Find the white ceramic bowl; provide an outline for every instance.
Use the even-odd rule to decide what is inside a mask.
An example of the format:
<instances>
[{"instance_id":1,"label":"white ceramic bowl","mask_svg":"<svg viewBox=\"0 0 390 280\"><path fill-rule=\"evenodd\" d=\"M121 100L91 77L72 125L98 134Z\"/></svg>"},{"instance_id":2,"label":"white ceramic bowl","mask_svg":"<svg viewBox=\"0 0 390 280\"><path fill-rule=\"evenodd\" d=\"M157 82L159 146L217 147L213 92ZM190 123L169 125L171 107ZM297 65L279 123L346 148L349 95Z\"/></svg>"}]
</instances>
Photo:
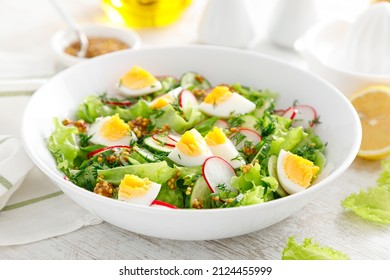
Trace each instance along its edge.
<instances>
[{"instance_id":1,"label":"white ceramic bowl","mask_svg":"<svg viewBox=\"0 0 390 280\"><path fill-rule=\"evenodd\" d=\"M131 49L135 49L139 48L141 44L141 40L138 34L134 31L128 28L123 28L100 24L92 24L90 25L85 25L80 27L80 30L84 32L87 36L100 37L110 37L118 39L122 41L128 45ZM64 51L70 44L78 40L75 32L68 28L60 30L54 34L51 40L51 45L54 53L58 61L63 65L67 67L71 66L84 61L88 60L88 58L81 58L68 54Z\"/></svg>"},{"instance_id":2,"label":"white ceramic bowl","mask_svg":"<svg viewBox=\"0 0 390 280\"><path fill-rule=\"evenodd\" d=\"M334 20L326 22L322 22L312 27L299 39L297 41L295 45L296 50L302 55L307 63L310 70L328 81L338 88L341 92L348 96L362 88L370 85L377 84L390 85L390 76L384 75L378 75L349 71L335 66L330 62L332 53L339 45L342 41L351 23L351 22L344 20Z\"/></svg>"},{"instance_id":3,"label":"white ceramic bowl","mask_svg":"<svg viewBox=\"0 0 390 280\"><path fill-rule=\"evenodd\" d=\"M323 80L307 72L277 60L256 53L219 47L201 46L188 46L184 47L148 48L109 54L69 68L55 77L35 93L27 107L23 119L22 136L28 153L39 168L60 187L63 192L80 205L110 223L133 232L163 238L189 240L203 240L224 238L246 234L267 227L283 220L309 203L314 201L319 194L329 188L338 186L331 183L346 170L354 159L360 146L361 132L359 118L348 100L335 88ZM197 71L209 79L212 84L240 82L242 84L264 89L272 89L280 94L278 105L282 108L291 105L295 100L312 105L317 108L322 123L317 128L317 132L327 144L328 167L332 167L328 174L307 190L284 198L257 205L237 208L194 210L179 209L175 210L133 205L94 194L70 183L56 168L56 164L46 145L46 140L53 128L52 119L57 116L61 118L73 116L78 105L88 95L101 92L111 88L121 75L134 64L140 65L156 75L173 75L178 76L187 71Z\"/></svg>"}]
</instances>

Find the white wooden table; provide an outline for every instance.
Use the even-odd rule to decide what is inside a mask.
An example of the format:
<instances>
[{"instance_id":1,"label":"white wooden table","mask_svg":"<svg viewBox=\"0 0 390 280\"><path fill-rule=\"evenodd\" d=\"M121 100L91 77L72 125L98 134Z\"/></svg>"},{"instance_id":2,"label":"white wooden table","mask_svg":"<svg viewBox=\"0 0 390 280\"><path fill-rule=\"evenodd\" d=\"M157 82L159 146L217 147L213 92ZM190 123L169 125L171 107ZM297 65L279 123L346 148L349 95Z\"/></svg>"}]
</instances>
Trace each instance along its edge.
<instances>
[{"instance_id":1,"label":"white wooden table","mask_svg":"<svg viewBox=\"0 0 390 280\"><path fill-rule=\"evenodd\" d=\"M221 240L205 241L187 241L165 240L138 235L121 229L104 222L98 225L85 227L72 233L21 246L0 247L0 259L280 259L282 251L289 236L295 236L299 242L306 237L312 238L324 245L328 245L349 255L351 259L380 260L390 260L390 226L380 225L368 222L343 209L340 204L345 197L354 192L358 192L363 187L373 186L380 171L380 162L356 159L350 168L317 199L289 218L271 227L243 236ZM33 0L23 3L7 0L1 2L0 17L0 50L41 55L49 52L49 41L52 34L64 25L46 0ZM171 27L158 30L144 30L139 32L145 45L166 45L192 43L196 42L196 28L205 0L194 0L193 4L181 22ZM0 132L19 135L21 116L30 96L2 96L0 100ZM265 23L273 7L264 1L257 0L257 13L262 16L258 18L259 40L251 49L270 54L304 67L303 62L295 53L278 49L261 37L266 27ZM80 22L104 22L104 15L100 9L98 0L68 0L62 2ZM348 11L362 1L345 1L340 5L340 1L323 1L328 13L334 16ZM12 108L13 116L5 115L1 108ZM43 174L41 180L48 179Z\"/></svg>"}]
</instances>

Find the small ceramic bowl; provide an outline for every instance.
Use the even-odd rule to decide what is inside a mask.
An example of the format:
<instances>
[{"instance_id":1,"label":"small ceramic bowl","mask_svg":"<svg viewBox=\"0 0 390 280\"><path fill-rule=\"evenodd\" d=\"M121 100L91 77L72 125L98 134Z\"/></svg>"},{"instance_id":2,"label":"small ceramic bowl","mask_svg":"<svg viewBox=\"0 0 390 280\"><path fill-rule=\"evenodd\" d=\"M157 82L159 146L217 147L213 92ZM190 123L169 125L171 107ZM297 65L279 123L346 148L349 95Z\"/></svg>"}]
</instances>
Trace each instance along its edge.
<instances>
[{"instance_id":1,"label":"small ceramic bowl","mask_svg":"<svg viewBox=\"0 0 390 280\"><path fill-rule=\"evenodd\" d=\"M139 35L135 32L130 29L99 24L95 24L93 25L89 25L81 26L80 29L89 37L95 37L114 38L119 40L128 45L130 49L136 49L140 47L141 41ZM84 61L88 60L88 58L82 58L66 53L65 50L70 45L78 40L75 32L70 29L62 29L54 34L51 41L51 45L55 55L59 63L66 67L68 67Z\"/></svg>"},{"instance_id":2,"label":"small ceramic bowl","mask_svg":"<svg viewBox=\"0 0 390 280\"><path fill-rule=\"evenodd\" d=\"M334 51L343 39L349 27L352 23L345 20L332 20L332 21L320 23L309 29L295 44L295 49L302 55L311 71L327 80L341 91L344 95L349 96L353 93L364 87L375 84L390 85L390 75L379 75L368 73L359 72L347 70L336 66L331 63L332 55Z\"/></svg>"}]
</instances>

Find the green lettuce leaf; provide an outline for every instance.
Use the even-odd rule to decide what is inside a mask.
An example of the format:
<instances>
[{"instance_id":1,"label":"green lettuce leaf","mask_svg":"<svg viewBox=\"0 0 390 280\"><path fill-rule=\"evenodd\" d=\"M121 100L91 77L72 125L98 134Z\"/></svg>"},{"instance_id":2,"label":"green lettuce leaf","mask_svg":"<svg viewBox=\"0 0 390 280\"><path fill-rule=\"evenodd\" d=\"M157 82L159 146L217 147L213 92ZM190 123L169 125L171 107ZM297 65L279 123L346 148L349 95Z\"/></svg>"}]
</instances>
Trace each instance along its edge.
<instances>
[{"instance_id":1,"label":"green lettuce leaf","mask_svg":"<svg viewBox=\"0 0 390 280\"><path fill-rule=\"evenodd\" d=\"M173 190L166 184L162 184L161 187L160 191L156 199L157 200L163 201L171 204L174 205L179 208L184 208L184 197L182 191L178 188L177 188Z\"/></svg>"},{"instance_id":2,"label":"green lettuce leaf","mask_svg":"<svg viewBox=\"0 0 390 280\"><path fill-rule=\"evenodd\" d=\"M283 137L281 134L278 138L271 142L270 153L271 154L278 155L281 149L288 151L290 151L300 143L300 142L308 135L304 132L302 127L296 127L291 129L286 133L284 133Z\"/></svg>"},{"instance_id":3,"label":"green lettuce leaf","mask_svg":"<svg viewBox=\"0 0 390 280\"><path fill-rule=\"evenodd\" d=\"M127 108L122 108L118 106L111 107L104 104L101 99L98 95L91 95L86 98L83 103L80 104L77 113L77 118L82 119L89 123L92 123L99 117L109 116L118 113L121 119L125 121L129 121L139 116L148 118L152 114L152 110L146 101L140 100L133 105Z\"/></svg>"},{"instance_id":4,"label":"green lettuce leaf","mask_svg":"<svg viewBox=\"0 0 390 280\"><path fill-rule=\"evenodd\" d=\"M318 243L313 243L312 239L305 238L302 244L297 243L294 237L289 237L287 241L286 246L282 253L282 260L347 260L350 258L342 252L334 250L332 247L322 246Z\"/></svg>"},{"instance_id":5,"label":"green lettuce leaf","mask_svg":"<svg viewBox=\"0 0 390 280\"><path fill-rule=\"evenodd\" d=\"M390 187L377 186L379 187L369 188L366 190L362 190L357 194L352 194L350 195L342 201L342 205L344 208L352 210L354 213L363 218L370 221L386 224L390 224Z\"/></svg>"},{"instance_id":6,"label":"green lettuce leaf","mask_svg":"<svg viewBox=\"0 0 390 280\"><path fill-rule=\"evenodd\" d=\"M58 169L62 170L67 176L69 173L69 169L74 168L74 161L77 156L79 151L79 147L77 142L76 137L78 133L78 129L73 126L66 126L62 124L58 118L53 118L54 126L54 130L48 139L48 147L50 151L56 159Z\"/></svg>"},{"instance_id":7,"label":"green lettuce leaf","mask_svg":"<svg viewBox=\"0 0 390 280\"><path fill-rule=\"evenodd\" d=\"M243 206L250 205L262 203L266 201L275 199L273 194L275 193L278 187L278 182L275 177L265 176L261 175L261 168L259 164L255 163L249 171L238 176L233 176L231 182L232 187L238 189L243 195L238 204Z\"/></svg>"},{"instance_id":8,"label":"green lettuce leaf","mask_svg":"<svg viewBox=\"0 0 390 280\"><path fill-rule=\"evenodd\" d=\"M138 102L128 108L115 107L111 112L111 115L118 113L120 118L127 122L128 121L135 119L139 117L149 118L152 113L152 109L149 106L147 102L143 100L139 100Z\"/></svg>"},{"instance_id":9,"label":"green lettuce leaf","mask_svg":"<svg viewBox=\"0 0 390 280\"><path fill-rule=\"evenodd\" d=\"M248 172L244 173L243 173L239 176L233 176L231 180L231 186L237 189L242 193L246 192L254 187L261 185L260 165L257 162Z\"/></svg>"},{"instance_id":10,"label":"green lettuce leaf","mask_svg":"<svg viewBox=\"0 0 390 280\"><path fill-rule=\"evenodd\" d=\"M378 186L382 187L386 187L390 186L390 159L386 159L388 160L383 160L381 163L382 171L379 176L377 180L377 182Z\"/></svg>"},{"instance_id":11,"label":"green lettuce leaf","mask_svg":"<svg viewBox=\"0 0 390 280\"><path fill-rule=\"evenodd\" d=\"M168 164L164 161L160 162L152 163L148 163L136 165L123 166L110 169L100 170L97 171L98 175L103 177L107 181L115 185L119 185L124 175L129 174L133 174L144 179L145 177L154 182L161 184L165 183L174 175L175 169L168 166Z\"/></svg>"},{"instance_id":12,"label":"green lettuce leaf","mask_svg":"<svg viewBox=\"0 0 390 280\"><path fill-rule=\"evenodd\" d=\"M371 221L386 224L390 224L390 160L385 160L381 162L382 170L377 181L378 186L369 188L366 190L362 190L358 193L354 193L345 198L340 204L346 209L352 210L356 214L362 218Z\"/></svg>"},{"instance_id":13,"label":"green lettuce leaf","mask_svg":"<svg viewBox=\"0 0 390 280\"><path fill-rule=\"evenodd\" d=\"M205 115L195 108L191 109L187 112L188 118L188 122L184 117L180 116L178 111L176 111L172 105L167 105L157 111L156 113L151 116L152 122L154 122L156 127L160 128L169 123L170 128L177 132L182 133L192 128L197 124L205 119Z\"/></svg>"},{"instance_id":14,"label":"green lettuce leaf","mask_svg":"<svg viewBox=\"0 0 390 280\"><path fill-rule=\"evenodd\" d=\"M239 205L244 206L252 205L257 204L263 203L264 201L263 197L264 189L262 186L258 185L259 186L255 186L249 190L244 193L242 198L239 202Z\"/></svg>"},{"instance_id":15,"label":"green lettuce leaf","mask_svg":"<svg viewBox=\"0 0 390 280\"><path fill-rule=\"evenodd\" d=\"M95 95L92 95L87 97L84 101L84 102L79 105L77 113L77 117L78 119L82 119L87 122L90 123L94 123L95 119L101 116L105 116L110 114L110 108L106 106L106 108L104 105L101 100L99 96Z\"/></svg>"}]
</instances>

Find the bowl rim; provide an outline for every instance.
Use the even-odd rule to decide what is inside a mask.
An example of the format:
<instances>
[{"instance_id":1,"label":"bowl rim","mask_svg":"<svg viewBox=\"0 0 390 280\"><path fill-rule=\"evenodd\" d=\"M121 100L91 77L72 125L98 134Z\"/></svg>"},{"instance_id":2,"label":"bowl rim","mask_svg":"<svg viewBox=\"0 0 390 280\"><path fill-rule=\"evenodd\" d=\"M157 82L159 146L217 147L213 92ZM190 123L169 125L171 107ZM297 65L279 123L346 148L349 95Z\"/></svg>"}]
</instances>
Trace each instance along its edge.
<instances>
[{"instance_id":1,"label":"bowl rim","mask_svg":"<svg viewBox=\"0 0 390 280\"><path fill-rule=\"evenodd\" d=\"M316 24L310 28L296 41L295 45L295 49L300 53L307 54L305 55L311 56L311 59L315 59L316 63L320 64L324 67L326 67L336 72L355 77L365 79L379 80L388 79L390 80L390 74L387 75L383 74L366 73L362 72L345 69L346 68L337 67L327 62L317 54L315 50L311 46L313 39L318 38L322 32L328 28L333 25L341 25L343 24L348 26L352 24L352 20L345 18L341 18L339 19L333 19L322 22ZM333 44L338 43L336 42L327 41Z\"/></svg>"},{"instance_id":2,"label":"bowl rim","mask_svg":"<svg viewBox=\"0 0 390 280\"><path fill-rule=\"evenodd\" d=\"M35 100L48 86L76 69L86 67L90 64L93 64L110 59L114 56L119 56L126 55L127 52L154 52L164 50L172 51L185 49L189 51L196 51L203 50L215 52L236 53L234 54L249 56L256 56L262 60L266 60L302 73L302 75L308 75L333 91L340 98L344 101L346 106L350 108L350 112L354 120L353 124L357 134L347 155L341 165L325 178L311 187L303 191L274 200L259 204L241 207L209 209L198 209L195 211L189 211L192 209L175 209L174 212L179 214L196 215L213 213L217 215L222 212L239 211L249 211L254 208L272 208L291 200L295 200L305 196L307 192L313 193L318 192L328 185L343 173L352 163L356 156L360 146L362 131L358 115L349 101L337 88L322 78L308 71L283 60L264 54L258 52L219 46L205 45L185 45L181 46L157 46L144 47L140 49L119 51L92 58L85 62L66 69L55 76L35 92L27 106L22 119L22 125L21 134L23 143L26 151L32 160L40 169L62 189L64 184L70 187L79 194L83 196L119 207L123 207L132 209L136 209L153 213L161 211L173 211L169 209L132 204L101 196L80 187L65 179L63 174L56 169L54 169L34 154L34 146L27 140L29 139L26 128L29 121L29 115ZM61 183L57 182L61 179Z\"/></svg>"}]
</instances>

